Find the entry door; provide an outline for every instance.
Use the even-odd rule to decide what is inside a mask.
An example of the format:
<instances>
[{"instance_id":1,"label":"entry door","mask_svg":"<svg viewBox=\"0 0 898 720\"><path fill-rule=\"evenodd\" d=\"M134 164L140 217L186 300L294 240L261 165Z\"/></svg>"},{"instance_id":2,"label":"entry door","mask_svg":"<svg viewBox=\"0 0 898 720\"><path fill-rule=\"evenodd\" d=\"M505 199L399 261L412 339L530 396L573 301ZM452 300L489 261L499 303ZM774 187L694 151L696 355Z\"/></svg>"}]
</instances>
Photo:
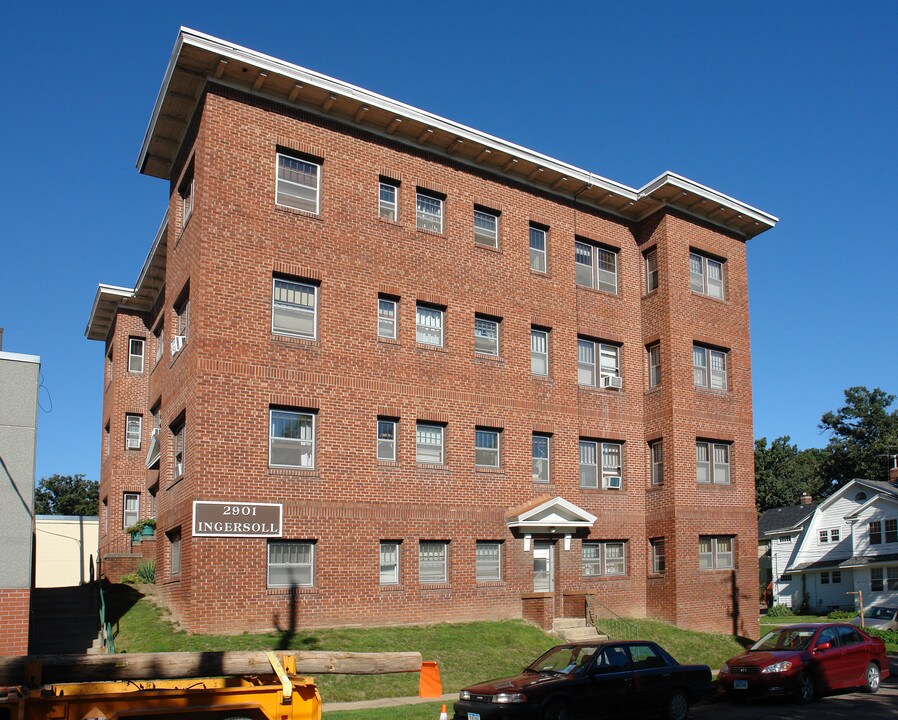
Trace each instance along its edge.
<instances>
[{"instance_id":1,"label":"entry door","mask_svg":"<svg viewBox=\"0 0 898 720\"><path fill-rule=\"evenodd\" d=\"M534 541L533 562L534 592L550 592L554 591L554 567L553 544L549 541Z\"/></svg>"}]
</instances>

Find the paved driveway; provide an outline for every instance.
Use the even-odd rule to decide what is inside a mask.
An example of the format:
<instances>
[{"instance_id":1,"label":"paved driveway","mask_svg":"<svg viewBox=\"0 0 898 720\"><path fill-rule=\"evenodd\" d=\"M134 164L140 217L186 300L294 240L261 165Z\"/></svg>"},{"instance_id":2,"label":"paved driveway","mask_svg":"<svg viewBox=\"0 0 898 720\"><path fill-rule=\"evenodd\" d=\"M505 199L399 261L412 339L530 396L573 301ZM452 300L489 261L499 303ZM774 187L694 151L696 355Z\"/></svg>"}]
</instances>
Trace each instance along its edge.
<instances>
[{"instance_id":1,"label":"paved driveway","mask_svg":"<svg viewBox=\"0 0 898 720\"><path fill-rule=\"evenodd\" d=\"M724 701L700 705L690 711L690 720L716 720L721 717L730 720L848 720L885 719L898 718L898 656L892 655L890 670L892 674L882 685L878 694L870 695L860 692L847 693L821 698L808 705L800 705L791 701L759 701L737 704Z\"/></svg>"}]
</instances>

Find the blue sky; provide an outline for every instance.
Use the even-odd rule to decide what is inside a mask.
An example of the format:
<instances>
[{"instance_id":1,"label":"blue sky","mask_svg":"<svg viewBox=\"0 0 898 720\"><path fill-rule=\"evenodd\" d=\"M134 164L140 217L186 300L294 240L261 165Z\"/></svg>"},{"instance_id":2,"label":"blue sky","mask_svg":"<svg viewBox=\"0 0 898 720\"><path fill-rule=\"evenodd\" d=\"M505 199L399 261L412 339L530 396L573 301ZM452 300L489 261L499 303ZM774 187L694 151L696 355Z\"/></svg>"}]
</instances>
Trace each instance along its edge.
<instances>
[{"instance_id":1,"label":"blue sky","mask_svg":"<svg viewBox=\"0 0 898 720\"><path fill-rule=\"evenodd\" d=\"M782 218L779 226L748 243L756 437L790 435L802 448L826 444L816 427L822 413L841 405L843 388L861 384L898 393L895 305L898 129L898 2L865 2L854 9L836 2L668 3L568 2L549 9L546 3L244 2L4 4L0 12L5 93L0 114L0 193L4 207L0 259L0 326L5 328L3 350L38 355L42 358L37 475L81 473L99 477L103 345L83 337L97 282L133 286L166 205L167 183L138 174L134 164L179 26L191 27L356 84L638 188L668 168Z\"/></svg>"}]
</instances>

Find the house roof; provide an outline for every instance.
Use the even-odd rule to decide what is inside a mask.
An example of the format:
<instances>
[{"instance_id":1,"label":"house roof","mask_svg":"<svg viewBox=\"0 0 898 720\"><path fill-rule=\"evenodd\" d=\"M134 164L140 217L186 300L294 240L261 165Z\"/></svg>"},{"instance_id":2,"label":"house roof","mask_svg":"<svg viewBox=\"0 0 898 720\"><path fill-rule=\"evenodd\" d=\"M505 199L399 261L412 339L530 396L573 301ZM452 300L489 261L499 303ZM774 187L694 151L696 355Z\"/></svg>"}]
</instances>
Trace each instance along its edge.
<instances>
[{"instance_id":1,"label":"house roof","mask_svg":"<svg viewBox=\"0 0 898 720\"><path fill-rule=\"evenodd\" d=\"M820 502L811 503L770 509L761 514L758 520L758 536L760 540L768 535L795 529L801 525L814 511Z\"/></svg>"},{"instance_id":2,"label":"house roof","mask_svg":"<svg viewBox=\"0 0 898 720\"><path fill-rule=\"evenodd\" d=\"M889 554L872 554L864 556L855 556L840 563L840 567L845 568L852 568L865 567L883 564L892 564L898 561L898 553L891 553Z\"/></svg>"},{"instance_id":3,"label":"house roof","mask_svg":"<svg viewBox=\"0 0 898 720\"><path fill-rule=\"evenodd\" d=\"M884 502L898 505L898 497L890 495L883 495L877 494L870 498L853 512L849 514L845 515L845 519L854 518L858 517L870 507L880 502Z\"/></svg>"},{"instance_id":4,"label":"house roof","mask_svg":"<svg viewBox=\"0 0 898 720\"><path fill-rule=\"evenodd\" d=\"M822 559L817 561L797 564L787 567L785 573L798 573L810 571L818 571L830 569L840 570L845 559L843 558Z\"/></svg>"}]
</instances>

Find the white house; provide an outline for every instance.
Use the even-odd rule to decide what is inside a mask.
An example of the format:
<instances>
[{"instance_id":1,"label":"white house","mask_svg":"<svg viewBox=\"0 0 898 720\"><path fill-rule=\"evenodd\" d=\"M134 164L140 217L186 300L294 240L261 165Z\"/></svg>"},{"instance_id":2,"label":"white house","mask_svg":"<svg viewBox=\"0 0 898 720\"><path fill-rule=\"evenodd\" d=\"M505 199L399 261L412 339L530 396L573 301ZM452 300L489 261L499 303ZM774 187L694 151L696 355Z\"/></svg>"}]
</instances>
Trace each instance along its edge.
<instances>
[{"instance_id":1,"label":"white house","mask_svg":"<svg viewBox=\"0 0 898 720\"><path fill-rule=\"evenodd\" d=\"M806 597L811 612L827 612L833 609L857 606L857 591L863 592L864 605L898 602L898 486L885 482L854 479L818 505L789 542L782 542L782 552L774 567L774 603L784 603L797 609ZM778 547L779 534L772 540L772 553Z\"/></svg>"}]
</instances>

